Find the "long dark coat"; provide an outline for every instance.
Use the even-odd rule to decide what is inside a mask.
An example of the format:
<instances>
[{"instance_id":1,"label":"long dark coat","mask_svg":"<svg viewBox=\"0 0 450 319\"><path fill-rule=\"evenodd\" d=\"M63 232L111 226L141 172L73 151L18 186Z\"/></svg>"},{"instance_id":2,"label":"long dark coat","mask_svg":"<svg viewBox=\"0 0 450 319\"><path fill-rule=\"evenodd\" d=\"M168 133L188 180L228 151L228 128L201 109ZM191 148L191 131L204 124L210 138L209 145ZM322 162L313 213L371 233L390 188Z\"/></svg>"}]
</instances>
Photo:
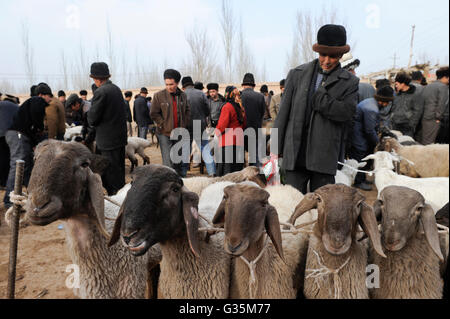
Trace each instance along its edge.
<instances>
[{"instance_id":1,"label":"long dark coat","mask_svg":"<svg viewBox=\"0 0 450 319\"><path fill-rule=\"evenodd\" d=\"M96 138L97 148L101 150L113 150L127 145L127 134L125 104L120 88L115 85L109 80L104 85L95 90L91 107L87 113L87 118L89 125L95 127L96 131Z\"/></svg>"},{"instance_id":2,"label":"long dark coat","mask_svg":"<svg viewBox=\"0 0 450 319\"><path fill-rule=\"evenodd\" d=\"M345 148L346 128L355 114L358 97L358 89L359 79L338 66L338 69L331 73L324 84L312 95L312 109L306 150L306 169L321 173L335 175L339 159L342 159ZM278 153L283 155L282 167L286 170L294 170L301 146L303 128L305 121L305 112L307 105L309 87L319 59L301 65L289 72L286 82L286 87L278 115L272 129L278 129Z\"/></svg>"}]
</instances>

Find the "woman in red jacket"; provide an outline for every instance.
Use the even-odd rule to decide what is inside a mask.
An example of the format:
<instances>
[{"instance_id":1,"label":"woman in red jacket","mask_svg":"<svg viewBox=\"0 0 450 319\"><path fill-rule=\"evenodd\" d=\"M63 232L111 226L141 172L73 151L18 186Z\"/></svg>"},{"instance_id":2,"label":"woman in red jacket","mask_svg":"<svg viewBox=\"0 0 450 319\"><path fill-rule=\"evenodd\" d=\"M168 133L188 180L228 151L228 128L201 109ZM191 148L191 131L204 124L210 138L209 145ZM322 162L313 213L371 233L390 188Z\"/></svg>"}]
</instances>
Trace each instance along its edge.
<instances>
[{"instance_id":1,"label":"woman in red jacket","mask_svg":"<svg viewBox=\"0 0 450 319\"><path fill-rule=\"evenodd\" d=\"M241 170L244 168L244 158L245 154L244 149L244 142L243 131L246 127L246 115L241 103L240 93L238 89L232 86L226 88L226 102L222 107L219 120L215 130L215 135L219 138L218 153L216 156L216 163L218 163L217 172L218 176L222 176L226 174Z\"/></svg>"}]
</instances>

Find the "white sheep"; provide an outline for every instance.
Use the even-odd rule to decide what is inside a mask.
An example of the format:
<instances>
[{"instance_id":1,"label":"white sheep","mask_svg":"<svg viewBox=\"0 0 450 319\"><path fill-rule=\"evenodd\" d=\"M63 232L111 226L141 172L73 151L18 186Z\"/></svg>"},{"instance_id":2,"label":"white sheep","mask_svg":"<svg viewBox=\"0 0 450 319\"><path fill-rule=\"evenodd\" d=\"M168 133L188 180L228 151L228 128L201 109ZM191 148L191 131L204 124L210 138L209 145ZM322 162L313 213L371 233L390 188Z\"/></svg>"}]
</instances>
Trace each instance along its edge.
<instances>
[{"instance_id":1,"label":"white sheep","mask_svg":"<svg viewBox=\"0 0 450 319\"><path fill-rule=\"evenodd\" d=\"M80 136L81 136L82 126L70 126L72 127L67 127L64 136L64 140L67 141L72 141L75 137Z\"/></svg>"},{"instance_id":2,"label":"white sheep","mask_svg":"<svg viewBox=\"0 0 450 319\"><path fill-rule=\"evenodd\" d=\"M344 165L341 170L337 170L336 173L335 178L335 182L336 184L340 183L348 186L352 186L354 183L357 173L356 169L357 170L367 165L367 163L359 163L355 160L354 159L344 160Z\"/></svg>"},{"instance_id":3,"label":"white sheep","mask_svg":"<svg viewBox=\"0 0 450 319\"><path fill-rule=\"evenodd\" d=\"M377 152L374 154L370 155L363 159L364 160L374 159L375 184L378 190L378 197L384 188L391 185L404 186L416 190L424 196L426 202L430 204L435 212L445 205L449 200L449 177L414 178L396 174L393 170L394 168L393 161L400 161L397 157L387 152Z\"/></svg>"},{"instance_id":4,"label":"white sheep","mask_svg":"<svg viewBox=\"0 0 450 319\"><path fill-rule=\"evenodd\" d=\"M281 235L278 219L287 220L297 204L302 198L302 194L294 188L288 185L269 186L265 190L252 182L244 182L236 184L224 182L208 186L203 192L201 198L208 205L208 200L214 198L215 203L220 200L225 189L226 197L217 210L213 222L219 224L225 224L226 237L224 247L229 254L242 256L233 260L230 294L230 298L266 298L275 299L296 298L303 284L303 275L308 236L303 234L295 234L288 233ZM303 222L311 222L314 217L314 211L301 217ZM263 225L273 242L265 244L266 237ZM254 270L250 270L251 263L255 263ZM233 251L233 247L237 244L239 248ZM267 199L270 206L265 206Z\"/></svg>"},{"instance_id":5,"label":"white sheep","mask_svg":"<svg viewBox=\"0 0 450 319\"><path fill-rule=\"evenodd\" d=\"M151 146L152 144L149 140L138 137L128 137L126 146L125 151L127 157L130 161L131 163L131 167L130 172L132 172L133 171L135 166L138 166L138 161L136 157L135 158L135 154L139 154L142 159L143 159L144 165L148 164L150 163L150 159L145 153L145 149Z\"/></svg>"},{"instance_id":6,"label":"white sheep","mask_svg":"<svg viewBox=\"0 0 450 319\"><path fill-rule=\"evenodd\" d=\"M82 144L74 142L64 142L49 140L39 144L36 150L36 161L31 175L28 191L27 218L34 225L46 225L58 220L62 220L66 234L66 242L72 262L78 266L80 277L79 288L74 288L74 293L81 298L145 298L149 269L161 261L161 253L159 247L152 248L144 257L137 259L124 247L120 245L109 248L108 243L111 226L110 221L105 221L105 217L115 219L120 209L111 203L105 202L101 179L99 175L92 172L89 166L94 155ZM131 185L126 186L111 198L120 204L124 199Z\"/></svg>"}]
</instances>

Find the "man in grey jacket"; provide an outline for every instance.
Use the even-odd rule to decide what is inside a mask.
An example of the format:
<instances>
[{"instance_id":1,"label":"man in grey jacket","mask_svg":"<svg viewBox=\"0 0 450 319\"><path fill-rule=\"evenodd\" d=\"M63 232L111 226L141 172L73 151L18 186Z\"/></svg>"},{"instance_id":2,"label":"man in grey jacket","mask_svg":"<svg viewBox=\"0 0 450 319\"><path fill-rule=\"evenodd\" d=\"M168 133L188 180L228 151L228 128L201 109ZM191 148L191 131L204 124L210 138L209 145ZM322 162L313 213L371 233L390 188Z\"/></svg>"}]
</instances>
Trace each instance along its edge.
<instances>
[{"instance_id":1,"label":"man in grey jacket","mask_svg":"<svg viewBox=\"0 0 450 319\"><path fill-rule=\"evenodd\" d=\"M346 129L354 116L358 99L358 87L359 79L340 67L339 58L351 49L346 43L347 39L345 27L338 25L324 25L318 30L317 43L313 46L313 50L319 53L319 58L290 70L286 80L286 88L279 112L272 129L278 129L278 155L283 158L282 167L286 172L285 181L305 194L309 181L311 192L324 185L335 183L334 177L336 173L338 162L344 160Z\"/></svg>"},{"instance_id":2,"label":"man in grey jacket","mask_svg":"<svg viewBox=\"0 0 450 319\"><path fill-rule=\"evenodd\" d=\"M434 82L426 86L422 91L422 95L424 99L424 109L422 121L422 137L420 142L425 145L434 143L436 139L445 109L449 94L449 67L444 67L436 71L437 81Z\"/></svg>"},{"instance_id":3,"label":"man in grey jacket","mask_svg":"<svg viewBox=\"0 0 450 319\"><path fill-rule=\"evenodd\" d=\"M192 79L190 76L182 77L182 87L187 97L187 101L190 107L191 115L191 122L188 127L192 128L190 135L192 146L192 140L194 140L201 151L202 157L205 163L207 169L208 175L212 176L215 175L215 165L213 157L212 157L208 139L203 139L202 137L207 125L207 118L210 114L208 103L206 96L201 90L194 88L194 84ZM200 124L200 133L193 126ZM198 136L193 135L199 133L201 134Z\"/></svg>"}]
</instances>

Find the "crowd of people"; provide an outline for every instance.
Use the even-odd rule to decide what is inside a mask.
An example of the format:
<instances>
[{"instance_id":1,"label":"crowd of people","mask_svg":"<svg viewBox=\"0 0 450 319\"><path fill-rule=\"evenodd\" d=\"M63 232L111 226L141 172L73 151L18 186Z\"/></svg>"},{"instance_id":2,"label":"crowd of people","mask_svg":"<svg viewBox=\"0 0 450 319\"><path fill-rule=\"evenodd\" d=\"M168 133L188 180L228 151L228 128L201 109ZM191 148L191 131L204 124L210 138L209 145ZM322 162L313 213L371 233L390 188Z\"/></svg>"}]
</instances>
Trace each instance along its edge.
<instances>
[{"instance_id":1,"label":"crowd of people","mask_svg":"<svg viewBox=\"0 0 450 319\"><path fill-rule=\"evenodd\" d=\"M333 184L338 164L346 158L360 160L372 152L379 139L381 127L397 130L423 144L448 143L448 101L449 67L444 67L436 71L437 81L428 84L420 71L409 73L399 71L392 84L390 79L378 79L374 88L370 83L361 83L355 73L360 61L352 58L344 26L328 24L319 29L313 50L318 53L318 58L290 70L287 78L280 81L280 94L275 95L263 84L259 92L255 91L256 83L252 73L245 74L240 88L227 86L223 96L219 91L219 83L207 83L205 93L203 83L194 81L190 76L183 76L175 69L166 69L163 75L165 88L150 97L147 88L143 87L135 98L132 112L129 104L133 96L131 91L122 92L120 88L111 82L108 65L102 61L91 64L90 76L93 80L91 100L87 100L87 90L68 96L62 90L54 97L50 87L44 82L32 87L30 97L19 107L18 99L9 95L2 95L0 105L0 141L1 153L0 184L7 187L4 202L6 208L10 207L9 195L14 185L16 159L25 160L24 184L27 185L33 164L33 148L44 139L63 139L66 125L82 125L82 142L94 152L108 158L110 164L101 177L108 195L114 194L125 185L125 148L128 136L133 136L133 120L137 125L138 137L146 139L150 129L156 134L160 147L163 165L173 168L184 178L189 168L190 148L193 142L198 145L209 176L221 176L244 168L246 150L249 165L261 166L266 154L266 139L259 134L265 123L271 123L272 132L276 129L278 150L269 157L280 160L285 182L306 193L308 184L311 192L326 184ZM363 174L358 174L354 185L367 191L372 187ZM174 134L175 129L185 129L190 137ZM182 157L183 161L174 161L174 152ZM195 123L199 123L200 134L195 134Z\"/></svg>"}]
</instances>

